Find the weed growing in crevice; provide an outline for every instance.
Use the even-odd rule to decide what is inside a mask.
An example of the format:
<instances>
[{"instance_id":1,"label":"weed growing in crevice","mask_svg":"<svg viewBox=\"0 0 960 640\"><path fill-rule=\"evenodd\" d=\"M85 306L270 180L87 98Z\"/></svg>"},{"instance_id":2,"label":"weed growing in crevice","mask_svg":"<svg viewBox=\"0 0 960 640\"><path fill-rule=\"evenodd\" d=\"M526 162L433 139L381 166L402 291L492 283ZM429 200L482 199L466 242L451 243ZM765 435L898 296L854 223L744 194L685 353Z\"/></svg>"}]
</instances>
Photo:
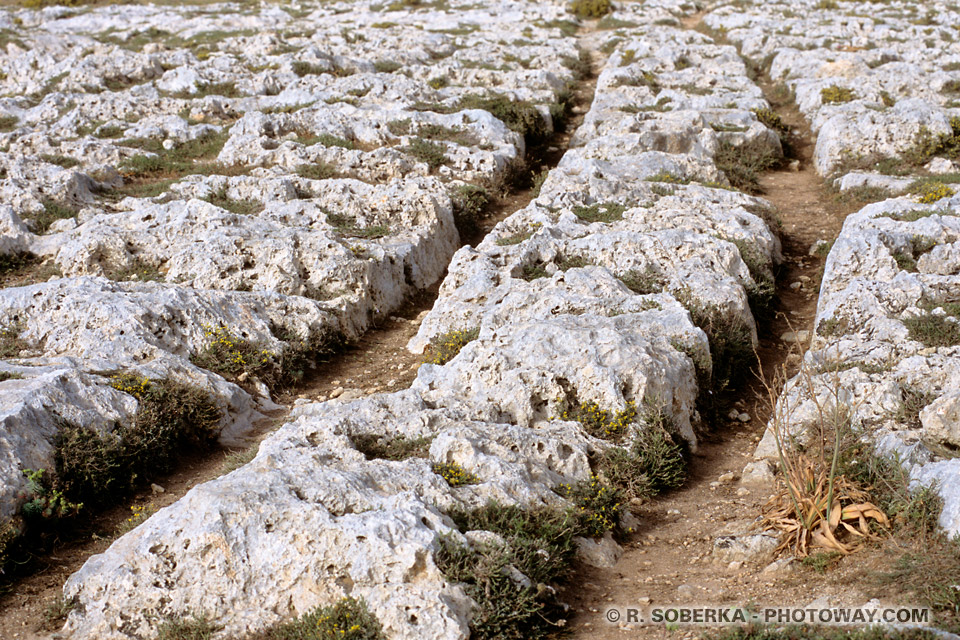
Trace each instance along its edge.
<instances>
[{"instance_id":1,"label":"weed growing in crevice","mask_svg":"<svg viewBox=\"0 0 960 640\"><path fill-rule=\"evenodd\" d=\"M325 640L329 639L346 640L386 640L380 622L369 610L364 600L351 597L346 597L334 604L317 608L294 621L280 624L247 638L246 640Z\"/></svg>"},{"instance_id":2,"label":"weed growing in crevice","mask_svg":"<svg viewBox=\"0 0 960 640\"><path fill-rule=\"evenodd\" d=\"M370 239L376 239L381 238L389 234L389 228L383 225L359 226L358 221L353 216L345 214L337 214L325 212L327 222L339 233L347 237Z\"/></svg>"},{"instance_id":3,"label":"weed growing in crevice","mask_svg":"<svg viewBox=\"0 0 960 640\"><path fill-rule=\"evenodd\" d=\"M24 340L20 336L26 328L20 323L14 323L0 329L0 358L5 359L19 356L20 352L25 349L29 348L29 344Z\"/></svg>"},{"instance_id":4,"label":"weed growing in crevice","mask_svg":"<svg viewBox=\"0 0 960 640\"><path fill-rule=\"evenodd\" d=\"M662 275L651 266L647 265L644 271L632 270L616 277L628 288L635 293L641 295L661 293L666 283Z\"/></svg>"},{"instance_id":5,"label":"weed growing in crevice","mask_svg":"<svg viewBox=\"0 0 960 640\"><path fill-rule=\"evenodd\" d=\"M28 219L33 231L39 235L45 234L56 221L75 218L78 212L73 206L47 198L41 201L42 207L42 211L31 214Z\"/></svg>"},{"instance_id":6,"label":"weed growing in crevice","mask_svg":"<svg viewBox=\"0 0 960 640\"><path fill-rule=\"evenodd\" d=\"M392 436L371 434L352 435L351 440L355 448L363 454L367 460L380 459L399 461L413 457L424 458L428 457L432 437L408 437L401 435Z\"/></svg>"},{"instance_id":7,"label":"weed growing in crevice","mask_svg":"<svg viewBox=\"0 0 960 640\"><path fill-rule=\"evenodd\" d=\"M213 205L239 215L254 215L261 212L264 208L261 203L253 200L237 200L230 198L227 194L227 188L225 184L217 190L213 192L205 199Z\"/></svg>"},{"instance_id":8,"label":"weed growing in crevice","mask_svg":"<svg viewBox=\"0 0 960 640\"><path fill-rule=\"evenodd\" d=\"M417 137L410 141L409 145L404 147L403 151L418 160L427 164L431 170L436 169L450 161L446 156L446 146Z\"/></svg>"},{"instance_id":9,"label":"weed growing in crevice","mask_svg":"<svg viewBox=\"0 0 960 640\"><path fill-rule=\"evenodd\" d=\"M630 427L637 420L638 412L635 403L627 402L622 410L610 410L601 408L599 404L591 401L585 402L580 402L574 391L556 399L556 419L574 421L579 422L585 431L592 436L609 440L620 440L626 435Z\"/></svg>"},{"instance_id":10,"label":"weed growing in crevice","mask_svg":"<svg viewBox=\"0 0 960 640\"><path fill-rule=\"evenodd\" d=\"M850 89L845 87L841 87L837 85L833 85L821 89L820 93L821 99L821 103L825 105L846 103L854 100L858 96Z\"/></svg>"},{"instance_id":11,"label":"weed growing in crevice","mask_svg":"<svg viewBox=\"0 0 960 640\"><path fill-rule=\"evenodd\" d=\"M609 223L623 219L623 214L628 208L627 206L619 203L610 202L608 203L597 203L590 206L577 206L573 208L573 213L580 219L588 223L597 222Z\"/></svg>"},{"instance_id":12,"label":"weed growing in crevice","mask_svg":"<svg viewBox=\"0 0 960 640\"><path fill-rule=\"evenodd\" d=\"M467 330L451 330L432 339L427 351L427 358L425 361L431 364L440 365L445 364L454 358L462 349L465 345L474 340L479 336L479 327L475 327Z\"/></svg>"},{"instance_id":13,"label":"weed growing in crevice","mask_svg":"<svg viewBox=\"0 0 960 640\"><path fill-rule=\"evenodd\" d=\"M431 467L432 471L444 479L448 485L455 488L466 485L479 483L481 479L476 475L472 473L456 462L451 462L447 463L441 462L434 462Z\"/></svg>"}]
</instances>

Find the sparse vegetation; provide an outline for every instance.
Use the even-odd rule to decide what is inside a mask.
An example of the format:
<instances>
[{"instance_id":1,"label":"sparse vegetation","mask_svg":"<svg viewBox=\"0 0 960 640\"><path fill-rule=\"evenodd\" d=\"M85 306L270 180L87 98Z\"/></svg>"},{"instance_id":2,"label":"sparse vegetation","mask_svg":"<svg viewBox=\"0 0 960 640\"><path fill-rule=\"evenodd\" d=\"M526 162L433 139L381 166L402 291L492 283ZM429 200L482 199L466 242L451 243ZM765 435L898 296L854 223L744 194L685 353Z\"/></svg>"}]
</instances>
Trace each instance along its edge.
<instances>
[{"instance_id":1,"label":"sparse vegetation","mask_svg":"<svg viewBox=\"0 0 960 640\"><path fill-rule=\"evenodd\" d=\"M612 11L613 7L610 0L573 0L570 6L570 12L583 19L601 18Z\"/></svg>"},{"instance_id":2,"label":"sparse vegetation","mask_svg":"<svg viewBox=\"0 0 960 640\"><path fill-rule=\"evenodd\" d=\"M347 237L351 237L369 239L375 239L383 237L389 234L389 228L384 225L380 225L360 226L357 220L352 216L345 214L326 213L327 222L338 232Z\"/></svg>"},{"instance_id":3,"label":"sparse vegetation","mask_svg":"<svg viewBox=\"0 0 960 640\"><path fill-rule=\"evenodd\" d=\"M625 205L611 202L609 203L597 203L590 206L577 206L573 208L573 213L580 219L586 222L598 222L609 223L623 219L623 213L629 208Z\"/></svg>"},{"instance_id":4,"label":"sparse vegetation","mask_svg":"<svg viewBox=\"0 0 960 640\"><path fill-rule=\"evenodd\" d=\"M617 276L629 289L635 293L642 295L662 292L665 283L663 277L651 266L648 264L644 271L632 270L621 275Z\"/></svg>"},{"instance_id":5,"label":"sparse vegetation","mask_svg":"<svg viewBox=\"0 0 960 640\"><path fill-rule=\"evenodd\" d=\"M738 146L724 140L720 140L714 159L717 168L723 171L732 186L745 192L754 194L763 192L759 184L759 174L779 165L782 159L765 146L746 144Z\"/></svg>"},{"instance_id":6,"label":"sparse vegetation","mask_svg":"<svg viewBox=\"0 0 960 640\"><path fill-rule=\"evenodd\" d=\"M385 640L381 624L369 610L364 600L346 597L334 604L317 608L294 621L278 625L265 631L253 635L250 640L323 640L334 638L341 640Z\"/></svg>"},{"instance_id":7,"label":"sparse vegetation","mask_svg":"<svg viewBox=\"0 0 960 640\"><path fill-rule=\"evenodd\" d=\"M454 488L470 484L475 484L480 482L480 478L476 475L467 470L457 462L451 462L447 463L441 462L432 463L432 471L436 474L441 476L450 486Z\"/></svg>"},{"instance_id":8,"label":"sparse vegetation","mask_svg":"<svg viewBox=\"0 0 960 640\"><path fill-rule=\"evenodd\" d=\"M557 399L556 419L563 420L569 420L579 422L586 432L595 437L616 441L625 437L639 415L634 402L627 402L624 408L619 410L610 410L601 408L597 403L590 401L581 403L574 394Z\"/></svg>"},{"instance_id":9,"label":"sparse vegetation","mask_svg":"<svg viewBox=\"0 0 960 640\"><path fill-rule=\"evenodd\" d=\"M369 434L351 436L354 447L359 451L369 460L374 459L383 459L397 461L403 460L413 457L426 458L429 454L429 448L433 438L425 437L408 437L401 435L393 436Z\"/></svg>"},{"instance_id":10,"label":"sparse vegetation","mask_svg":"<svg viewBox=\"0 0 960 640\"><path fill-rule=\"evenodd\" d=\"M633 441L626 447L612 447L605 450L599 455L597 462L598 473L610 484L621 489L627 499L648 500L663 491L679 488L687 477L687 465L684 446L676 433L676 428L671 417L662 407L647 406L643 413Z\"/></svg>"},{"instance_id":11,"label":"sparse vegetation","mask_svg":"<svg viewBox=\"0 0 960 640\"><path fill-rule=\"evenodd\" d=\"M479 326L474 328L463 330L452 330L433 338L427 351L427 362L431 364L441 365L445 364L454 358L462 349L465 345L474 340L479 336Z\"/></svg>"},{"instance_id":12,"label":"sparse vegetation","mask_svg":"<svg viewBox=\"0 0 960 640\"><path fill-rule=\"evenodd\" d=\"M479 224L491 200L489 193L482 187L470 184L461 184L453 188L451 192L451 200L453 207L454 222L462 241L473 236L478 233L480 228Z\"/></svg>"},{"instance_id":13,"label":"sparse vegetation","mask_svg":"<svg viewBox=\"0 0 960 640\"><path fill-rule=\"evenodd\" d=\"M158 626L156 640L213 640L215 634L223 628L216 624L204 614L198 615L188 615L184 617L172 617L165 620Z\"/></svg>"},{"instance_id":14,"label":"sparse vegetation","mask_svg":"<svg viewBox=\"0 0 960 640\"><path fill-rule=\"evenodd\" d=\"M853 101L858 96L850 89L845 87L841 87L837 85L833 85L821 89L820 95L822 104L826 105L831 104L840 104Z\"/></svg>"},{"instance_id":15,"label":"sparse vegetation","mask_svg":"<svg viewBox=\"0 0 960 640\"><path fill-rule=\"evenodd\" d=\"M412 140L403 150L416 159L427 164L431 170L435 169L447 163L448 159L446 156L446 146L417 137Z\"/></svg>"},{"instance_id":16,"label":"sparse vegetation","mask_svg":"<svg viewBox=\"0 0 960 640\"><path fill-rule=\"evenodd\" d=\"M7 132L11 131L16 127L19 122L19 118L15 116L0 116L0 132Z\"/></svg>"}]
</instances>

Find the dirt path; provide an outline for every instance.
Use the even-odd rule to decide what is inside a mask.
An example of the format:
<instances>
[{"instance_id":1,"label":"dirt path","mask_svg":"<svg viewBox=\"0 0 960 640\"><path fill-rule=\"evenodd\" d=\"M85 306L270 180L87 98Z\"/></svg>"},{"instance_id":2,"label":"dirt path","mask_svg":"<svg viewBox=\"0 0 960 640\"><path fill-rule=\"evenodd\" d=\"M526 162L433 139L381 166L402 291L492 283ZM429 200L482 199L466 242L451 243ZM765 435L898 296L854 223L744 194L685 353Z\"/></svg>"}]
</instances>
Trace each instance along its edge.
<instances>
[{"instance_id":1,"label":"dirt path","mask_svg":"<svg viewBox=\"0 0 960 640\"><path fill-rule=\"evenodd\" d=\"M254 453L260 441L284 422L292 404L340 398L360 397L375 393L396 391L410 387L423 357L409 353L405 345L416 333L422 318L435 302L438 283L409 302L381 325L370 330L358 341L321 368L299 388L274 398L275 402L289 408L277 411L259 424L249 436L249 449L219 450L185 460L177 472L166 478L154 489L148 488L122 505L99 514L80 531L74 531L70 539L56 542L49 551L32 557L0 578L0 639L30 640L44 638L60 627L55 612L63 584L90 556L105 551L126 525L135 509L146 506L148 513L173 503L195 486L218 477ZM572 111L566 127L543 146L528 150L528 170L530 176L555 167L567 149L573 132L578 128L592 101L596 85L596 73L591 73L575 86ZM478 226L478 232L463 241L474 246L500 221L528 204L534 197L532 180L528 179L517 188L491 202ZM590 32L584 28L581 35L586 38Z\"/></svg>"},{"instance_id":2,"label":"dirt path","mask_svg":"<svg viewBox=\"0 0 960 640\"><path fill-rule=\"evenodd\" d=\"M576 612L571 624L571 637L578 640L603 640L615 638L684 638L700 636L703 628L687 626L669 631L665 624L628 624L624 616L615 624L606 619L607 610L675 604L748 606L753 605L803 606L824 595L834 603L864 603L869 597L852 586L869 564L847 563L823 576L806 567L773 568L769 557L753 563L722 563L714 560L713 546L716 536L748 532L773 487L743 486L738 480L764 430L769 410L763 384L757 381L736 393L735 407L752 418L746 423L735 420L715 425L691 463L691 474L684 488L659 498L639 509L639 530L624 544L625 552L615 567L608 569L581 567L566 599ZM816 308L822 259L808 254L816 240L832 241L840 231L844 218L862 204L841 202L816 173L812 165L813 135L794 105L778 105L777 111L794 132L793 156L800 165L768 173L762 177L763 197L777 206L782 221L781 238L784 260L778 279L776 315L760 328L760 343L757 354L767 377L784 364L792 375L799 360L797 345L780 339L786 331L811 330ZM684 25L691 29L698 23L695 18ZM771 94L771 85L762 87Z\"/></svg>"}]
</instances>

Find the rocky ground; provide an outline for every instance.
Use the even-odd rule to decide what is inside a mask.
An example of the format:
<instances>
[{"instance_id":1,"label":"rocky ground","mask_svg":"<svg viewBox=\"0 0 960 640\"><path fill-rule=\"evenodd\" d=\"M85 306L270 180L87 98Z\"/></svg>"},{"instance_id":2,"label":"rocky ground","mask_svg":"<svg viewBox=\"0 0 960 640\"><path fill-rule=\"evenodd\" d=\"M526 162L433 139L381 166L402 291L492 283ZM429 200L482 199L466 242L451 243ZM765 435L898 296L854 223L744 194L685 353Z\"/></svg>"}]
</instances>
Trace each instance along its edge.
<instances>
[{"instance_id":1,"label":"rocky ground","mask_svg":"<svg viewBox=\"0 0 960 640\"><path fill-rule=\"evenodd\" d=\"M611 605L767 601L863 604L872 594L847 587L847 567L819 594L786 554L774 562L775 534L751 528L774 485L775 434L789 434L806 444L825 414L841 415L854 434L901 461L914 482L938 487L943 530L960 533L956 362L959 343L954 182L960 146L960 55L954 43L960 12L941 3L772 2L703 6L681 0L619 3L599 20L575 17L565 2L496 2L142 5L0 9L0 508L3 542L14 548L35 532L99 518L114 523L136 496L76 508L70 491L95 488L96 473L66 485L73 454L115 464L163 507L111 543L73 541L59 562L56 542L30 552L45 570L13 570L0 628L7 637L33 637L42 622L62 638L151 638L180 623L213 629L217 638L266 637L285 622L357 597L391 638L533 637L544 621L583 637L664 634L663 627L604 624L600 615ZM180 404L181 426L202 422L225 447L253 447L225 473L216 453L183 458L200 444L188 438L145 447L173 476L131 459L132 434ZM691 474L683 488L651 501L653 493L680 484L639 468L652 446L666 458L685 450ZM785 365L792 376L770 407L750 373L758 359L769 375ZM61 617L43 612L55 593L62 593ZM573 569L578 589L554 592Z\"/></svg>"}]
</instances>

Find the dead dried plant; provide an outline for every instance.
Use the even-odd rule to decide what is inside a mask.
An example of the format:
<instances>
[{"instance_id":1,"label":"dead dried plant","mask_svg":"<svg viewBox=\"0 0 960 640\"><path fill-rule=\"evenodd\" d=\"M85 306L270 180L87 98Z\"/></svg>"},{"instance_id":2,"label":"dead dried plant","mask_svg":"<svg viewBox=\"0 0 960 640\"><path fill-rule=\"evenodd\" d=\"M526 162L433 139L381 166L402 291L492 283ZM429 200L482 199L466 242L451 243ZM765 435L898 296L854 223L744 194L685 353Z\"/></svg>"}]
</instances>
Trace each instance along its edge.
<instances>
[{"instance_id":1,"label":"dead dried plant","mask_svg":"<svg viewBox=\"0 0 960 640\"><path fill-rule=\"evenodd\" d=\"M778 403L778 389L785 389L787 375L785 367L778 368L771 382L766 379L760 365L760 376L763 381L771 408L770 426L776 441L781 474L775 495L762 507L762 526L780 532L781 542L777 551L788 550L799 558L805 557L815 549L835 551L845 555L854 551L865 541L879 538L876 527L889 528L888 516L872 502L867 492L843 475L839 467L844 449L855 444L851 424L855 410L841 387L839 370L834 372L825 397L818 392L822 388L801 356L801 366L796 379L803 388L804 394L815 406L816 416L808 442L801 443L790 428L792 415L796 408L785 401Z\"/></svg>"}]
</instances>

